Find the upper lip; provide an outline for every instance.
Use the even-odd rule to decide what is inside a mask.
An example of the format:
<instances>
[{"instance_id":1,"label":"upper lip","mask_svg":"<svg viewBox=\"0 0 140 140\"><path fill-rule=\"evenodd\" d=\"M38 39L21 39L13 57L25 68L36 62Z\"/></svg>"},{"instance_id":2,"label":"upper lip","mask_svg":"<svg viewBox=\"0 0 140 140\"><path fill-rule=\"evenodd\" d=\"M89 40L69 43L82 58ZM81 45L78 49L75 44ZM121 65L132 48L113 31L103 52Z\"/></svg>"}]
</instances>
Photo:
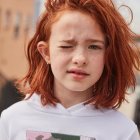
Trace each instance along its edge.
<instances>
[{"instance_id":1,"label":"upper lip","mask_svg":"<svg viewBox=\"0 0 140 140\"><path fill-rule=\"evenodd\" d=\"M79 69L71 69L66 72L71 73L72 73L84 75L90 75L88 73L83 70Z\"/></svg>"}]
</instances>

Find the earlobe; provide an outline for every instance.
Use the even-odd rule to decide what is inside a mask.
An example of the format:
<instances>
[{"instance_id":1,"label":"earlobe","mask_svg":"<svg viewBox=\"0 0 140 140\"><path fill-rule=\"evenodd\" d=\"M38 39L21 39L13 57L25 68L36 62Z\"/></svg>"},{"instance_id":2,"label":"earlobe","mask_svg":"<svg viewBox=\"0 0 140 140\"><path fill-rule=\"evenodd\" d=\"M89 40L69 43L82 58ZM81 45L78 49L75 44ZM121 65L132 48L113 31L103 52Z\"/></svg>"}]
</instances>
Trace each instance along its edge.
<instances>
[{"instance_id":1,"label":"earlobe","mask_svg":"<svg viewBox=\"0 0 140 140\"><path fill-rule=\"evenodd\" d=\"M39 52L47 63L48 65L50 62L49 49L47 43L43 41L41 41L37 44L37 48Z\"/></svg>"}]
</instances>

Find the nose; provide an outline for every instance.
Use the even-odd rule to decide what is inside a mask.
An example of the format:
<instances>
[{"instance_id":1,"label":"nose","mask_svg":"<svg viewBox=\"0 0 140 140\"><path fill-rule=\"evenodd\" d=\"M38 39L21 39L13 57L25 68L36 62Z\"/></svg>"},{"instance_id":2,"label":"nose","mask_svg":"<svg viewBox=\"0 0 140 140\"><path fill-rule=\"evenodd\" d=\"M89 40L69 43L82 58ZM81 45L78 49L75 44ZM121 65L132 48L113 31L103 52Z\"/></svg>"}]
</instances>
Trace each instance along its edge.
<instances>
[{"instance_id":1,"label":"nose","mask_svg":"<svg viewBox=\"0 0 140 140\"><path fill-rule=\"evenodd\" d=\"M82 66L87 64L87 59L86 52L82 51L79 51L75 52L73 57L72 60L73 64L77 65L78 66Z\"/></svg>"}]
</instances>

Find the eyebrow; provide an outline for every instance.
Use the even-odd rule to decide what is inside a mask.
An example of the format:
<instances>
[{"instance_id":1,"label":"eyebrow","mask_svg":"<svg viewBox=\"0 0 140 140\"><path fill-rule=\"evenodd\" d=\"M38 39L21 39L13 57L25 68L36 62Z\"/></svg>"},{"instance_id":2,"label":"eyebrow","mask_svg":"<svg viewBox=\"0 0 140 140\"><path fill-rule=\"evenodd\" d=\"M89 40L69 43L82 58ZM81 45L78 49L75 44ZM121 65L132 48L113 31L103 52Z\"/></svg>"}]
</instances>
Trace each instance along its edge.
<instances>
[{"instance_id":1,"label":"eyebrow","mask_svg":"<svg viewBox=\"0 0 140 140\"><path fill-rule=\"evenodd\" d=\"M91 43L91 42L94 43L100 43L104 45L105 45L105 41L98 39L87 39L86 42Z\"/></svg>"},{"instance_id":2,"label":"eyebrow","mask_svg":"<svg viewBox=\"0 0 140 140\"><path fill-rule=\"evenodd\" d=\"M105 45L105 41L97 39L88 39L84 42L91 43L100 43L104 45ZM63 42L71 44L77 44L77 41L74 39L69 39L65 40L61 40L60 42Z\"/></svg>"},{"instance_id":3,"label":"eyebrow","mask_svg":"<svg viewBox=\"0 0 140 140\"><path fill-rule=\"evenodd\" d=\"M69 39L65 40L61 40L60 42L64 42L70 44L77 44L76 40L74 39Z\"/></svg>"}]
</instances>

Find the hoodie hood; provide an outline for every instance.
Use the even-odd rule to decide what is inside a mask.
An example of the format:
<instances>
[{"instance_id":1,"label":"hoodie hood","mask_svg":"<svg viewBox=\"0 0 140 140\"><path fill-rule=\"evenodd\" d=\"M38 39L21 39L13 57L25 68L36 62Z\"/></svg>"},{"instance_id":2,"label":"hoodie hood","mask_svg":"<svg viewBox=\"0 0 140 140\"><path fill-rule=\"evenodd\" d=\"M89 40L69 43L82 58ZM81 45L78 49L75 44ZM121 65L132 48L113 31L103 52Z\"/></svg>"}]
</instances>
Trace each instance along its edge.
<instances>
[{"instance_id":1,"label":"hoodie hood","mask_svg":"<svg viewBox=\"0 0 140 140\"><path fill-rule=\"evenodd\" d=\"M32 98L28 99L27 103L32 107L36 109L47 113L58 114L64 115L75 116L95 116L102 115L106 113L112 112L114 110L110 109L97 109L94 107L95 106L90 104L86 105L85 106L83 102L72 106L68 108L65 108L62 104L58 103L56 103L56 106L51 105L47 105L43 106L41 103L40 96L38 94L34 93L31 97Z\"/></svg>"}]
</instances>

